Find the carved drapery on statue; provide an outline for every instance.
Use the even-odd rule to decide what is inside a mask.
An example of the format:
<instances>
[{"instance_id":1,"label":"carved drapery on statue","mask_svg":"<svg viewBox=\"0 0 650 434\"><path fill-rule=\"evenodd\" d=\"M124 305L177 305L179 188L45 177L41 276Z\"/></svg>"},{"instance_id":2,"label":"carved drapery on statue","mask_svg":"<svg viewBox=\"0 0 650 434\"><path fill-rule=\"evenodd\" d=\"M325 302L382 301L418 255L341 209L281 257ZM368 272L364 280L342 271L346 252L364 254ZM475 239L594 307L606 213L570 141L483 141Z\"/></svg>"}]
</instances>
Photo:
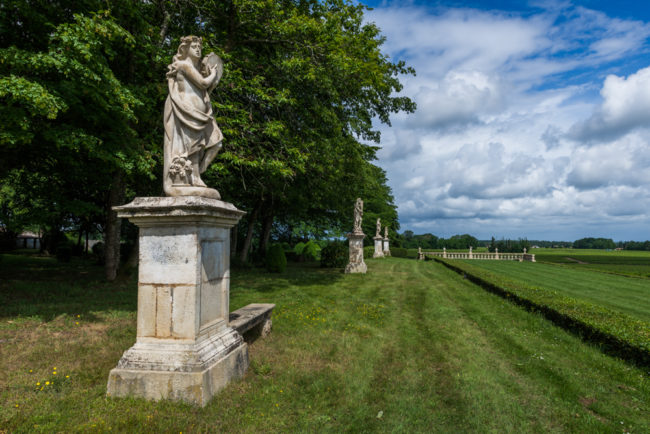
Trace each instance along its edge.
<instances>
[{"instance_id":1,"label":"carved drapery on statue","mask_svg":"<svg viewBox=\"0 0 650 434\"><path fill-rule=\"evenodd\" d=\"M353 233L358 234L363 233L362 228L363 206L363 202L361 198L357 198L355 205L354 212L354 222Z\"/></svg>"},{"instance_id":2,"label":"carved drapery on statue","mask_svg":"<svg viewBox=\"0 0 650 434\"><path fill-rule=\"evenodd\" d=\"M381 223L380 218L378 218L376 224L376 233L375 237L381 237Z\"/></svg>"},{"instance_id":3,"label":"carved drapery on statue","mask_svg":"<svg viewBox=\"0 0 650 434\"><path fill-rule=\"evenodd\" d=\"M169 93L164 110L164 191L169 196L184 196L193 195L220 199L219 191L207 187L200 176L207 168L220 149L223 136L213 116L209 94L217 84L223 72L223 63L217 55L211 53L200 62L202 39L195 36L182 37L177 53L174 57L167 74Z\"/></svg>"}]
</instances>

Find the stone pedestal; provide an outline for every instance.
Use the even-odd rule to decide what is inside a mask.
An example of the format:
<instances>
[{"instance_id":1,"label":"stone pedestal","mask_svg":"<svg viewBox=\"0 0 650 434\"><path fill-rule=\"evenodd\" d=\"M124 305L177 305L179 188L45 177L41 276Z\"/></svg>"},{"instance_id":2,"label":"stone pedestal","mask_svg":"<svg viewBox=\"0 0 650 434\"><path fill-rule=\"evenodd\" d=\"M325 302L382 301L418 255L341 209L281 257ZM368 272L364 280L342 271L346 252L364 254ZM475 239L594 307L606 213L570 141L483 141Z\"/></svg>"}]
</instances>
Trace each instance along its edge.
<instances>
[{"instance_id":1,"label":"stone pedestal","mask_svg":"<svg viewBox=\"0 0 650 434\"><path fill-rule=\"evenodd\" d=\"M348 233L347 236L349 240L349 262L345 269L345 273L367 273L367 266L364 261L363 241L366 235L362 233Z\"/></svg>"},{"instance_id":2,"label":"stone pedestal","mask_svg":"<svg viewBox=\"0 0 650 434\"><path fill-rule=\"evenodd\" d=\"M383 248L383 237L379 236L376 236L372 239L374 239L374 243L375 249L374 248L373 258L377 258L384 257Z\"/></svg>"},{"instance_id":3,"label":"stone pedestal","mask_svg":"<svg viewBox=\"0 0 650 434\"><path fill-rule=\"evenodd\" d=\"M136 343L124 353L117 366L109 374L107 396L132 396L155 400L164 399L178 400L205 406L212 396L231 380L243 376L248 366L248 349L240 334L228 326L229 316L229 277L230 228L235 225L244 213L231 204L210 198L194 196L179 197L153 197L137 198L129 204L115 208L119 217L127 218L139 227L139 263L137 329Z\"/></svg>"},{"instance_id":4,"label":"stone pedestal","mask_svg":"<svg viewBox=\"0 0 650 434\"><path fill-rule=\"evenodd\" d=\"M390 257L391 255L389 245L389 238L384 238L383 241L383 253L385 257Z\"/></svg>"}]
</instances>

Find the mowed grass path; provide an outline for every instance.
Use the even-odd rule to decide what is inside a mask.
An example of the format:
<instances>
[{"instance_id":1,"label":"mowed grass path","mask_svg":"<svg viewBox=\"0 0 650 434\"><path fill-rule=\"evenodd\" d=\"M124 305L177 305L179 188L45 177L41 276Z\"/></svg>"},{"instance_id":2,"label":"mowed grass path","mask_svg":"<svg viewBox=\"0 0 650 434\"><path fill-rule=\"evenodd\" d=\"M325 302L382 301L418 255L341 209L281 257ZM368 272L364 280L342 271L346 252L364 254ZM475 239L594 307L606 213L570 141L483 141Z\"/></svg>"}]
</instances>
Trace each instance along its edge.
<instances>
[{"instance_id":1,"label":"mowed grass path","mask_svg":"<svg viewBox=\"0 0 650 434\"><path fill-rule=\"evenodd\" d=\"M584 300L616 310L650 323L650 279L637 278L557 266L549 264L524 262L475 260L470 264L502 275L511 280L549 289L570 297Z\"/></svg>"},{"instance_id":2,"label":"mowed grass path","mask_svg":"<svg viewBox=\"0 0 650 434\"><path fill-rule=\"evenodd\" d=\"M650 432L650 392L649 373L609 357L541 318L487 292L437 263L392 258L368 261L368 275L344 275L337 271L306 267L291 267L285 275L232 270L231 309L253 302L276 302L273 332L250 346L251 368L243 380L230 385L203 409L177 403L105 398L107 373L135 339L135 305L125 309L126 291L90 282L67 301L76 309L77 301L105 300L105 308L82 313L78 322L75 311L65 312L66 294L59 292L56 300L34 298L47 311L47 303L57 303L58 315L39 317L32 306L25 317L15 308L0 307L0 431L17 432L59 431L218 432L549 432ZM52 375L53 368L70 377L55 389L38 390L34 383L58 377ZM2 282L0 290L11 291L12 282ZM28 289L21 285L20 294L10 300L20 300ZM123 300L111 303L111 291Z\"/></svg>"}]
</instances>

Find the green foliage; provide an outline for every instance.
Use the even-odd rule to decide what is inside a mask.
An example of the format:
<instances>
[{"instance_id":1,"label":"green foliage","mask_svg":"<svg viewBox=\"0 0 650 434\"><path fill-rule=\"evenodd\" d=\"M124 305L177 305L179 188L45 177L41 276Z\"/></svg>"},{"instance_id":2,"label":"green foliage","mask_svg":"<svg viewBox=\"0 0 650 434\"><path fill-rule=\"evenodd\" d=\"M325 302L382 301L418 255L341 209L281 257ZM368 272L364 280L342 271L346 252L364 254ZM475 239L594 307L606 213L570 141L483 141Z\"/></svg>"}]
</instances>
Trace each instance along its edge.
<instances>
[{"instance_id":1,"label":"green foliage","mask_svg":"<svg viewBox=\"0 0 650 434\"><path fill-rule=\"evenodd\" d=\"M374 251L374 246L367 246L363 248L364 255L364 259L369 259L373 257Z\"/></svg>"},{"instance_id":2,"label":"green foliage","mask_svg":"<svg viewBox=\"0 0 650 434\"><path fill-rule=\"evenodd\" d=\"M340 268L346 266L349 258L349 254L348 247L342 242L335 241L330 243L321 249L321 267L330 268Z\"/></svg>"},{"instance_id":3,"label":"green foliage","mask_svg":"<svg viewBox=\"0 0 650 434\"><path fill-rule=\"evenodd\" d=\"M495 249L502 253L522 253L524 248L530 251L531 243L526 239L521 239L521 238L516 241L508 239L502 239L497 242L493 236L490 243L488 247L488 252L495 252Z\"/></svg>"},{"instance_id":4,"label":"green foliage","mask_svg":"<svg viewBox=\"0 0 650 434\"><path fill-rule=\"evenodd\" d=\"M316 261L320 259L321 248L319 244L313 240L309 240L305 245L302 251L302 255L306 261Z\"/></svg>"},{"instance_id":5,"label":"green foliage","mask_svg":"<svg viewBox=\"0 0 650 434\"><path fill-rule=\"evenodd\" d=\"M105 250L104 248L105 246L103 242L98 242L93 245L91 249L92 254L97 264L104 264L105 260Z\"/></svg>"},{"instance_id":6,"label":"green foliage","mask_svg":"<svg viewBox=\"0 0 650 434\"><path fill-rule=\"evenodd\" d=\"M302 242L300 242L296 244L293 249L293 252L298 256L302 255L306 244Z\"/></svg>"},{"instance_id":7,"label":"green foliage","mask_svg":"<svg viewBox=\"0 0 650 434\"><path fill-rule=\"evenodd\" d=\"M408 252L406 248L394 247L390 247L390 252L392 257L407 258L408 256Z\"/></svg>"},{"instance_id":8,"label":"green foliage","mask_svg":"<svg viewBox=\"0 0 650 434\"><path fill-rule=\"evenodd\" d=\"M58 261L63 262L70 262L72 257L72 247L69 243L65 242L57 245L56 250L56 257Z\"/></svg>"},{"instance_id":9,"label":"green foliage","mask_svg":"<svg viewBox=\"0 0 650 434\"><path fill-rule=\"evenodd\" d=\"M464 275L469 279L487 289L526 307L539 311L555 322L579 333L586 338L607 346L618 355L642 364L650 366L650 325L646 322L595 303L567 296L556 290L549 290L542 285L536 285L513 279L509 276L489 271L468 261L456 261L439 258L433 259Z\"/></svg>"},{"instance_id":10,"label":"green foliage","mask_svg":"<svg viewBox=\"0 0 650 434\"><path fill-rule=\"evenodd\" d=\"M287 263L286 257L284 253L284 250L280 244L273 245L267 250L265 263L266 267L269 272L279 273L283 273L285 271Z\"/></svg>"},{"instance_id":11,"label":"green foliage","mask_svg":"<svg viewBox=\"0 0 650 434\"><path fill-rule=\"evenodd\" d=\"M389 124L391 113L415 111L415 103L398 93L403 89L398 77L415 72L402 62L393 62L381 51L384 39L376 25L365 17L365 6L339 0L273 2L258 0L172 2L166 0L150 2L83 0L34 3L26 0L8 0L0 5L0 116L3 120L0 132L0 186L9 186L16 191L10 203L12 224L35 224L50 232L72 227L87 232L102 231L107 223L107 209L123 196L159 194L162 132L161 115L166 94L165 70L178 46L180 35L195 34L204 37L204 54L214 50L225 62L224 77L212 96L213 112L224 134L223 149L204 177L208 184L218 187L223 197L245 210L264 209L259 215L250 211L241 224L240 236L248 241L237 244L247 253L250 247L249 227L257 247L266 232L260 226L289 229L301 222L309 222L305 233L311 238L343 233L351 228L351 206L359 194L366 200L367 219L379 217L395 231L399 226L393 198L383 170L372 164L378 148L366 142L380 139L377 120ZM118 199L108 194L112 187L119 192Z\"/></svg>"},{"instance_id":12,"label":"green foliage","mask_svg":"<svg viewBox=\"0 0 650 434\"><path fill-rule=\"evenodd\" d=\"M406 231L401 236L401 246L408 249L421 247L424 250L430 250L446 248L448 250L461 250L468 249L470 246L476 249L479 245L478 239L473 236L468 234L458 235L454 235L448 239L440 238L432 234L428 233L421 235L416 235L411 231Z\"/></svg>"},{"instance_id":13,"label":"green foliage","mask_svg":"<svg viewBox=\"0 0 650 434\"><path fill-rule=\"evenodd\" d=\"M578 249L612 249L616 248L616 245L612 239L600 238L595 238L587 237L589 238L584 238L574 241L573 248Z\"/></svg>"}]
</instances>

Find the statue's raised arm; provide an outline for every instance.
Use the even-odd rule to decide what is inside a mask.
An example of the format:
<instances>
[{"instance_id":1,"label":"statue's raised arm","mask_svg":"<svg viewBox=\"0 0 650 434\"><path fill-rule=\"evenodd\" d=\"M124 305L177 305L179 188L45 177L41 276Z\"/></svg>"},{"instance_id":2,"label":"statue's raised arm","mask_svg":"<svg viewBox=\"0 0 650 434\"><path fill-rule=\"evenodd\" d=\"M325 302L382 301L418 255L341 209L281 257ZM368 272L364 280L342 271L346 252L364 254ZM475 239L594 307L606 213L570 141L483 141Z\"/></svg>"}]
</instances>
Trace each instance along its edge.
<instances>
[{"instance_id":1,"label":"statue's raised arm","mask_svg":"<svg viewBox=\"0 0 650 434\"><path fill-rule=\"evenodd\" d=\"M181 37L181 43L169 66L167 75L169 92L164 111L164 177L163 184L165 193L169 196L201 196L220 199L219 191L207 187L200 176L206 169L221 148L223 136L213 116L209 94L214 88L223 74L223 61L212 52L201 61L202 39L195 36Z\"/></svg>"}]
</instances>

